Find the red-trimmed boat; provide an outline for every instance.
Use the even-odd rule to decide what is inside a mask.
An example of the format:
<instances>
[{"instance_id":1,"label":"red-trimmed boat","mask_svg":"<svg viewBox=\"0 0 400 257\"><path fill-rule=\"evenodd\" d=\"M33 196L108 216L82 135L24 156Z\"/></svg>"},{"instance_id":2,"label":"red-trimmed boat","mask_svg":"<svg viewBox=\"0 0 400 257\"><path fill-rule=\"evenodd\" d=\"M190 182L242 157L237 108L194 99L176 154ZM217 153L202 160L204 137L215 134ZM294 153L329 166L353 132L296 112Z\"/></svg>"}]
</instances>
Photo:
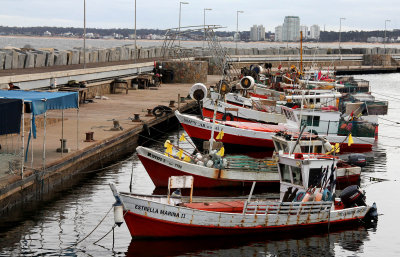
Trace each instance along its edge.
<instances>
[{"instance_id":1,"label":"red-trimmed boat","mask_svg":"<svg viewBox=\"0 0 400 257\"><path fill-rule=\"evenodd\" d=\"M119 193L113 184L110 185L116 200L114 207L115 220L118 225L125 220L132 237L148 237L155 238L212 236L234 236L250 234L261 234L288 231L322 228L326 229L344 224L349 225L359 226L362 219L371 220L377 218L376 205L368 206L365 202L365 195L355 186L351 186L343 190L339 198L331 199L334 188L335 174L333 169L329 175L329 168L323 169L311 168L314 164L321 167L330 166L333 159L314 157L316 159L304 158L297 155L287 167L282 170L281 182L285 182L281 188L282 196L279 201L273 201L262 196L253 197L254 182L248 198L231 197L227 198L217 197L193 197L193 177L185 176L179 187L171 181L176 179L172 176L169 181L168 195L148 195L129 193ZM187 188L188 184L191 189L190 197L170 194L170 188ZM301 166L311 162L310 169L301 169ZM312 183L308 181L318 182L320 183Z\"/></svg>"}]
</instances>

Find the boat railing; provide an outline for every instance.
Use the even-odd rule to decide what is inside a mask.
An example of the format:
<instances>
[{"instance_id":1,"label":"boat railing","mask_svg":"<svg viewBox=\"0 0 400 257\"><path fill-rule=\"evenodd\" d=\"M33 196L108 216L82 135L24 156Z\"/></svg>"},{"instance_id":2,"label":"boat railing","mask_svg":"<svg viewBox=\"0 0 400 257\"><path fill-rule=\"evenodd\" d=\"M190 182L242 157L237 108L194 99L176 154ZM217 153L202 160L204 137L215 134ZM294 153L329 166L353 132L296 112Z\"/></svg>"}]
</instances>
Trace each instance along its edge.
<instances>
[{"instance_id":1,"label":"boat railing","mask_svg":"<svg viewBox=\"0 0 400 257\"><path fill-rule=\"evenodd\" d=\"M269 214L273 214L277 215L278 214L295 215L314 214L322 212L329 212L332 206L332 202L326 201L301 202L284 202L262 201L255 201L247 203L247 208L244 214L264 215Z\"/></svg>"}]
</instances>

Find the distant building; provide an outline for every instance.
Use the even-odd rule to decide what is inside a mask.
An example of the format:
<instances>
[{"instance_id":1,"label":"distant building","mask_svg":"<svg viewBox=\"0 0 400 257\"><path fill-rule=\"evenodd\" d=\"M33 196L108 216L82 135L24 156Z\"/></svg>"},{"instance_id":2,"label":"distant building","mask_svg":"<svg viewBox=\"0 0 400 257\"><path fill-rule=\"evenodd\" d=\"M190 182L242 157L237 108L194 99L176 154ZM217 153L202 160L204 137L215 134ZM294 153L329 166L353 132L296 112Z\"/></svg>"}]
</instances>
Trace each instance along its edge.
<instances>
[{"instance_id":1,"label":"distant building","mask_svg":"<svg viewBox=\"0 0 400 257\"><path fill-rule=\"evenodd\" d=\"M277 42L281 42L282 40L282 26L280 25L276 27L275 28L275 39L273 39Z\"/></svg>"},{"instance_id":2,"label":"distant building","mask_svg":"<svg viewBox=\"0 0 400 257\"><path fill-rule=\"evenodd\" d=\"M262 25L256 26L258 25L253 25L250 29L250 40L253 41L264 41L265 39L265 27Z\"/></svg>"},{"instance_id":3,"label":"distant building","mask_svg":"<svg viewBox=\"0 0 400 257\"><path fill-rule=\"evenodd\" d=\"M308 27L304 25L301 25L300 28L301 33L302 31L302 35L303 39L307 39L309 36L309 32L308 34L309 30L308 32Z\"/></svg>"},{"instance_id":4,"label":"distant building","mask_svg":"<svg viewBox=\"0 0 400 257\"><path fill-rule=\"evenodd\" d=\"M320 29L319 25L315 25L315 24L311 26L310 29L310 38L312 39L319 40L320 36Z\"/></svg>"},{"instance_id":5,"label":"distant building","mask_svg":"<svg viewBox=\"0 0 400 257\"><path fill-rule=\"evenodd\" d=\"M300 37L300 18L297 16L286 16L284 20L282 32L282 41L298 41Z\"/></svg>"},{"instance_id":6,"label":"distant building","mask_svg":"<svg viewBox=\"0 0 400 257\"><path fill-rule=\"evenodd\" d=\"M374 43L381 43L385 40L384 39L383 37L368 37L367 40L367 42Z\"/></svg>"},{"instance_id":7,"label":"distant building","mask_svg":"<svg viewBox=\"0 0 400 257\"><path fill-rule=\"evenodd\" d=\"M240 41L241 40L240 33L236 32L234 35L234 41Z\"/></svg>"},{"instance_id":8,"label":"distant building","mask_svg":"<svg viewBox=\"0 0 400 257\"><path fill-rule=\"evenodd\" d=\"M46 31L42 34L45 36L51 36L52 35L51 32L47 31Z\"/></svg>"}]
</instances>

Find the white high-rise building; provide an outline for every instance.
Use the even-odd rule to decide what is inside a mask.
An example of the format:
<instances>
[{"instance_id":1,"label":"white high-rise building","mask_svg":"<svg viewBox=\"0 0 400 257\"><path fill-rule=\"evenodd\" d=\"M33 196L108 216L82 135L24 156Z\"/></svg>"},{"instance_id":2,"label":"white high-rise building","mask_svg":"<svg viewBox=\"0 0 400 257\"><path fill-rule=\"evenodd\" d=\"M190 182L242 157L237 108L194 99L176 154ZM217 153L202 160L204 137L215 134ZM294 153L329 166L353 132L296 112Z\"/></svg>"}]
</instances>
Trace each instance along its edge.
<instances>
[{"instance_id":1,"label":"white high-rise building","mask_svg":"<svg viewBox=\"0 0 400 257\"><path fill-rule=\"evenodd\" d=\"M256 26L258 25L253 25L250 29L250 40L253 41L264 41L265 39L265 27L262 25Z\"/></svg>"},{"instance_id":2,"label":"white high-rise building","mask_svg":"<svg viewBox=\"0 0 400 257\"><path fill-rule=\"evenodd\" d=\"M312 25L310 28L310 38L318 40L320 37L320 27L317 25Z\"/></svg>"},{"instance_id":3,"label":"white high-rise building","mask_svg":"<svg viewBox=\"0 0 400 257\"><path fill-rule=\"evenodd\" d=\"M302 35L303 39L307 39L308 37L308 27L304 25L301 25L300 28L301 33L302 31Z\"/></svg>"},{"instance_id":4,"label":"white high-rise building","mask_svg":"<svg viewBox=\"0 0 400 257\"><path fill-rule=\"evenodd\" d=\"M257 25L253 25L250 29L250 40L253 41L257 41Z\"/></svg>"},{"instance_id":5,"label":"white high-rise building","mask_svg":"<svg viewBox=\"0 0 400 257\"><path fill-rule=\"evenodd\" d=\"M265 27L263 25L259 25L257 28L258 41L265 41Z\"/></svg>"},{"instance_id":6,"label":"white high-rise building","mask_svg":"<svg viewBox=\"0 0 400 257\"><path fill-rule=\"evenodd\" d=\"M282 26L280 25L276 27L275 28L275 41L277 42L281 42L282 40Z\"/></svg>"},{"instance_id":7,"label":"white high-rise building","mask_svg":"<svg viewBox=\"0 0 400 257\"><path fill-rule=\"evenodd\" d=\"M300 18L297 16L286 16L284 20L284 22L282 32L282 41L298 41L300 37Z\"/></svg>"}]
</instances>

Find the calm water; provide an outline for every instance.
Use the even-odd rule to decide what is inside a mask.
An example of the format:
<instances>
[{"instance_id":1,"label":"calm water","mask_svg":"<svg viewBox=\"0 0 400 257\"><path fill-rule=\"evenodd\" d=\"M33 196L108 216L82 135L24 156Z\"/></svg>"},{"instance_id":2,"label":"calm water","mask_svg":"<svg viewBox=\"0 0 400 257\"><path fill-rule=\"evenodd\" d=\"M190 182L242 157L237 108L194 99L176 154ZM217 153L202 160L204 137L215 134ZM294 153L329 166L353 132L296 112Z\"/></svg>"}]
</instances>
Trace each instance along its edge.
<instances>
[{"instance_id":1,"label":"calm water","mask_svg":"<svg viewBox=\"0 0 400 257\"><path fill-rule=\"evenodd\" d=\"M31 47L36 49L41 48L55 48L61 50L73 49L75 47L83 47L83 39L63 38L27 37L22 37L0 36L0 49L9 46L21 48L30 45ZM135 40L95 39L86 39L86 45L89 49L90 47L99 48L109 48L126 45L133 45ZM265 42L238 42L238 48L258 48L262 49L271 47L276 48L282 47L297 48L299 47L299 43ZM365 47L367 48L374 47L379 47L383 48L383 44L358 43L341 42L341 48ZM305 42L302 47L336 48L338 48L338 42L328 43L313 43ZM161 46L163 45L163 40L137 40L137 45L142 47ZM185 47L203 47L203 41L181 41L181 45ZM223 47L233 48L237 47L235 42L221 42ZM386 44L386 47L400 48L400 44L396 43L394 44Z\"/></svg>"},{"instance_id":2,"label":"calm water","mask_svg":"<svg viewBox=\"0 0 400 257\"><path fill-rule=\"evenodd\" d=\"M313 235L300 233L262 238L219 238L187 240L182 239L142 241L132 240L125 224L115 230L115 243L113 248L112 241L112 233L96 244L92 244L107 233L113 224L113 216L111 212L94 233L76 246L77 242L83 239L99 222L105 215L114 201L108 185L112 181L120 191L129 191L130 176L133 169L133 192L152 193L155 188L136 155L117 163L112 167L91 175L80 184L58 195L54 199L35 206L28 205L8 217L2 217L0 221L0 256L41 256L45 255L54 256L180 256L379 256L400 256L400 238L398 234L400 230L398 199L397 191L400 185L399 165L400 137L399 129L400 115L400 74L356 76L371 81L372 90L378 98L390 100L389 114L381 119L379 142L368 156L371 162L363 171L362 187L367 191L367 203L376 202L381 215L376 227L360 228ZM174 131L159 140L163 141L167 138L175 141L178 133ZM371 182L369 177L385 178L384 182ZM152 147L161 148L162 143L154 143Z\"/></svg>"}]
</instances>

